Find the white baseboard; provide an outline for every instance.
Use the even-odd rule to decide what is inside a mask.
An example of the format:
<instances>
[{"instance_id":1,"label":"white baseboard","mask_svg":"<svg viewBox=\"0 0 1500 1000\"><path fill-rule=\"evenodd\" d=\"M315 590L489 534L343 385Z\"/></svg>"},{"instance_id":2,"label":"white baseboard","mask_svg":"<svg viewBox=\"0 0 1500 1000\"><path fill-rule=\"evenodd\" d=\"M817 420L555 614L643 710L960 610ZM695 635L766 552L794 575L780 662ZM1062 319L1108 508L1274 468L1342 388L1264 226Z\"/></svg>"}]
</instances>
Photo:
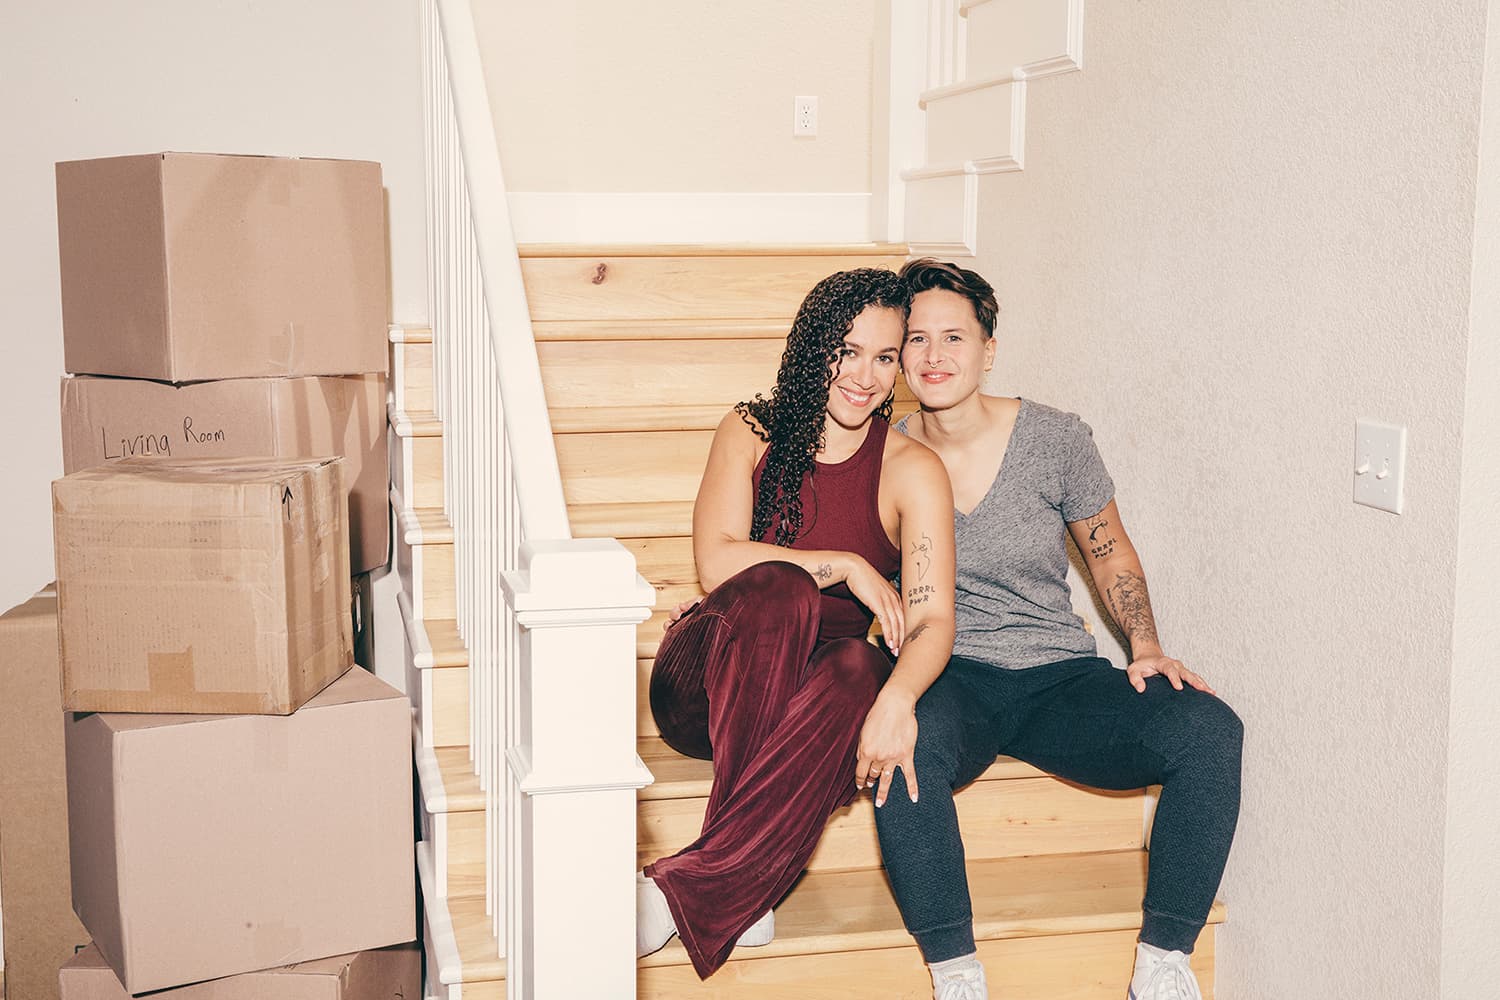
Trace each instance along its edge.
<instances>
[{"instance_id":1,"label":"white baseboard","mask_svg":"<svg viewBox=\"0 0 1500 1000\"><path fill-rule=\"evenodd\" d=\"M872 241L870 192L792 193L645 192L609 193L538 192L509 192L508 199L517 243L859 243Z\"/></svg>"}]
</instances>

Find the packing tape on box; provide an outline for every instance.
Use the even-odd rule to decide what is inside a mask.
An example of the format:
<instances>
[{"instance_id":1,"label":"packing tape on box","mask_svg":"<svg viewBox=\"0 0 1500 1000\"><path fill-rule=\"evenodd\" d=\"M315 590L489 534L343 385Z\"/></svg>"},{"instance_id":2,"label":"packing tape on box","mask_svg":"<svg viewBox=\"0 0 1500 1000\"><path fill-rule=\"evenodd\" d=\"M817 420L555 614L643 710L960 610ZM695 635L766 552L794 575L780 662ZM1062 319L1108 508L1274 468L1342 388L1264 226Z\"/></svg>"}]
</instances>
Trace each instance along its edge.
<instances>
[{"instance_id":1,"label":"packing tape on box","mask_svg":"<svg viewBox=\"0 0 1500 1000\"><path fill-rule=\"evenodd\" d=\"M146 654L150 690L153 694L168 697L187 697L198 693L196 671L192 646L180 652L150 652Z\"/></svg>"}]
</instances>

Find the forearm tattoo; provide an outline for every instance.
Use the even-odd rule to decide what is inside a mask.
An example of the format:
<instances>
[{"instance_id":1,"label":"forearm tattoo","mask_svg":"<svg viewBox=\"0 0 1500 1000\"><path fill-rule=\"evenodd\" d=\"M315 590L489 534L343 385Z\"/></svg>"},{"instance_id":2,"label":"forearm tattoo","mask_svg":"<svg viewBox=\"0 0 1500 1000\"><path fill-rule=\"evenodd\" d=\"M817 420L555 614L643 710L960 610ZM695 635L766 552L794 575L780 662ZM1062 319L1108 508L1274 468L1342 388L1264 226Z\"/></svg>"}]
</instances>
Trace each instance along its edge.
<instances>
[{"instance_id":1,"label":"forearm tattoo","mask_svg":"<svg viewBox=\"0 0 1500 1000\"><path fill-rule=\"evenodd\" d=\"M827 583L833 577L833 572L831 564L826 562L818 565L812 575L821 583Z\"/></svg>"},{"instance_id":2,"label":"forearm tattoo","mask_svg":"<svg viewBox=\"0 0 1500 1000\"><path fill-rule=\"evenodd\" d=\"M1133 572L1117 573L1114 581L1104 592L1112 615L1133 646L1143 642L1153 644L1159 642L1146 583L1143 577Z\"/></svg>"},{"instance_id":3,"label":"forearm tattoo","mask_svg":"<svg viewBox=\"0 0 1500 1000\"><path fill-rule=\"evenodd\" d=\"M1089 555L1096 560L1102 560L1108 558L1113 552L1116 546L1116 540L1109 523L1102 515L1096 515L1085 520L1086 526L1089 530L1088 538L1089 542Z\"/></svg>"},{"instance_id":4,"label":"forearm tattoo","mask_svg":"<svg viewBox=\"0 0 1500 1000\"><path fill-rule=\"evenodd\" d=\"M908 644L920 637L929 627L925 622L916 626L905 636L905 643Z\"/></svg>"}]
</instances>

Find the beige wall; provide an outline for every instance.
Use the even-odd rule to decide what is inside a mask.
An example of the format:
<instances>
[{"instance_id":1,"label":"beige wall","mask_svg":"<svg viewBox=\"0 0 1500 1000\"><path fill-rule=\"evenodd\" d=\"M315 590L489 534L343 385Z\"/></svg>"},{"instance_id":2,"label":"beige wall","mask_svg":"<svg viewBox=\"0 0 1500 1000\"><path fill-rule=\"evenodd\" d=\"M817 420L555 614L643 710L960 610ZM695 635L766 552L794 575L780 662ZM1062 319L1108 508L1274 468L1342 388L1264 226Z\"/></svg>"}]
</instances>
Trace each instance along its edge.
<instances>
[{"instance_id":1,"label":"beige wall","mask_svg":"<svg viewBox=\"0 0 1500 1000\"><path fill-rule=\"evenodd\" d=\"M766 0L749 4L734 0L658 0L624 3L613 0L563 0L521 4L476 0L474 12L509 190L543 192L869 192L873 9L865 0ZM792 104L796 94L820 97L820 132L816 140L791 136Z\"/></svg>"},{"instance_id":2,"label":"beige wall","mask_svg":"<svg viewBox=\"0 0 1500 1000\"><path fill-rule=\"evenodd\" d=\"M0 164L0 217L5 223L0 246L0 301L5 303L6 392L0 394L0 419L9 430L0 469L7 491L0 528L0 609L13 605L52 578L50 480L61 474L58 385L62 362L53 163L62 159L164 150L248 152L365 158L381 161L388 194L394 319L421 322L426 315L418 13L411 0L231 0L210 4L194 0L159 0L150 4L122 4L106 0L70 0L60 3L5 3L0 6L0 126L7 152Z\"/></svg>"},{"instance_id":3,"label":"beige wall","mask_svg":"<svg viewBox=\"0 0 1500 1000\"><path fill-rule=\"evenodd\" d=\"M1089 4L1083 72L1031 85L1025 172L982 177L979 268L996 279L1003 309L997 387L1079 411L1090 421L1116 479L1123 516L1145 557L1167 647L1206 675L1248 722L1243 819L1224 890L1232 921L1219 937L1220 998L1437 996L1445 942L1451 983L1477 951L1443 936L1443 921L1479 912L1458 878L1445 885L1445 852L1480 859L1473 843L1445 844L1450 752L1495 761L1495 744L1476 741L1495 721L1461 712L1458 691L1494 698L1493 629L1455 619L1455 605L1473 614L1484 581L1493 622L1493 561L1458 569L1457 543L1494 530L1493 468L1474 464L1495 457L1495 302L1482 302L1470 343L1470 268L1494 286L1493 256L1476 260L1473 247L1485 0L1430 7L1389 0L1350 5L1202 0L1194 3ZM1351 504L1354 422L1364 415L1409 426L1407 512L1400 517ZM1465 819L1493 830L1494 808L1469 788Z\"/></svg>"},{"instance_id":4,"label":"beige wall","mask_svg":"<svg viewBox=\"0 0 1500 1000\"><path fill-rule=\"evenodd\" d=\"M1500 979L1500 954L1495 947L1494 932L1500 925L1500 857L1495 848L1500 839L1500 684L1495 667L1500 635L1495 568L1500 565L1500 534L1494 523L1500 508L1500 17L1491 11L1484 65L1484 94L1478 194L1463 429L1453 663L1450 697L1441 997L1454 1000L1493 994Z\"/></svg>"}]
</instances>

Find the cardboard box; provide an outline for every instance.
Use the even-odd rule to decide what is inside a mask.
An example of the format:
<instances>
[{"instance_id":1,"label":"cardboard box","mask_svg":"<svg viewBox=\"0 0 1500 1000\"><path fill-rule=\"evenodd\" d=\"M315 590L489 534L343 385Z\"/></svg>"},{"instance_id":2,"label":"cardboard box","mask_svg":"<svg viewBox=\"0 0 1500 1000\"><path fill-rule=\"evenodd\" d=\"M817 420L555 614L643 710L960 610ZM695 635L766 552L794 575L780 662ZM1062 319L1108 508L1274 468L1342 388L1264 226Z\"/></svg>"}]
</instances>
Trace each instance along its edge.
<instances>
[{"instance_id":1,"label":"cardboard box","mask_svg":"<svg viewBox=\"0 0 1500 1000\"><path fill-rule=\"evenodd\" d=\"M61 162L55 166L66 371L138 377L178 382L238 377L353 374L386 371L388 301L384 206L379 163L357 161L172 153Z\"/></svg>"},{"instance_id":2,"label":"cardboard box","mask_svg":"<svg viewBox=\"0 0 1500 1000\"><path fill-rule=\"evenodd\" d=\"M353 377L323 377L222 380L178 386L141 379L74 377L61 379L61 406L64 472L71 473L133 455L161 455L175 458L272 456L295 458L341 455L346 459L352 568L356 573L386 565L389 529L389 479L384 377L379 374Z\"/></svg>"},{"instance_id":3,"label":"cardboard box","mask_svg":"<svg viewBox=\"0 0 1500 1000\"><path fill-rule=\"evenodd\" d=\"M63 723L59 679L57 599L50 587L0 617L0 891L5 980L10 997L31 1000L57 997L56 968L89 939L72 910L67 842L68 827Z\"/></svg>"},{"instance_id":4,"label":"cardboard box","mask_svg":"<svg viewBox=\"0 0 1500 1000\"><path fill-rule=\"evenodd\" d=\"M352 660L350 578L341 459L178 459L130 458L73 474L53 483L55 549L60 617L63 708L74 711L286 714L292 712L345 671Z\"/></svg>"},{"instance_id":5,"label":"cardboard box","mask_svg":"<svg viewBox=\"0 0 1500 1000\"><path fill-rule=\"evenodd\" d=\"M420 952L414 943L312 961L182 987L156 994L153 1000L358 1000L420 1000ZM90 946L62 967L59 974L61 1000L132 1000L96 947Z\"/></svg>"},{"instance_id":6,"label":"cardboard box","mask_svg":"<svg viewBox=\"0 0 1500 1000\"><path fill-rule=\"evenodd\" d=\"M65 721L73 905L103 956L129 992L138 993L410 941L415 937L414 847L411 820L410 715L406 697L361 668L349 671L290 717L76 714Z\"/></svg>"}]
</instances>

